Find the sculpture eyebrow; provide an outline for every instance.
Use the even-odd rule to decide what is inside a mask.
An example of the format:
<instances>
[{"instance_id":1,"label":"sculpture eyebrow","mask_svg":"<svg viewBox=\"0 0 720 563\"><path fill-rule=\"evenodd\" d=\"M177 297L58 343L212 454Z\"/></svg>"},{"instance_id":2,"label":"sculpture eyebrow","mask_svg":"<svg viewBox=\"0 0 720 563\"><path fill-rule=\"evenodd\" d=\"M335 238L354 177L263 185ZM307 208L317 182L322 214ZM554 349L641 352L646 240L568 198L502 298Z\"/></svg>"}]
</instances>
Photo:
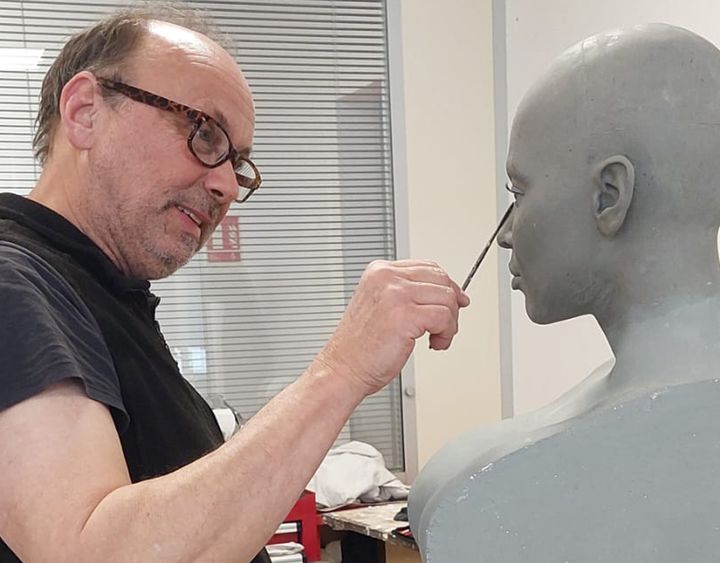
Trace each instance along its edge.
<instances>
[{"instance_id":1,"label":"sculpture eyebrow","mask_svg":"<svg viewBox=\"0 0 720 563\"><path fill-rule=\"evenodd\" d=\"M523 185L527 184L527 177L521 173L509 162L506 165L506 172L511 184L518 185Z\"/></svg>"}]
</instances>

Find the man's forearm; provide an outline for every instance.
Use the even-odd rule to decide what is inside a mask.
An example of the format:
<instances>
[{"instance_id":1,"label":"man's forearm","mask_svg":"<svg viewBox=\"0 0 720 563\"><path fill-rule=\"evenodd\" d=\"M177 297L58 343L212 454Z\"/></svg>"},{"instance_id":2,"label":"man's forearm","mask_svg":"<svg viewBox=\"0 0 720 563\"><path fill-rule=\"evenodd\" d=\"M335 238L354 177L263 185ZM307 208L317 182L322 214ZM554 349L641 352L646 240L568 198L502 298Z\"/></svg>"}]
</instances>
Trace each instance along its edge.
<instances>
[{"instance_id":1,"label":"man's forearm","mask_svg":"<svg viewBox=\"0 0 720 563\"><path fill-rule=\"evenodd\" d=\"M361 389L348 387L347 379L332 373L330 368L316 360L301 378L280 393L238 433L222 447L191 464L165 476L119 488L106 496L92 513L82 531L80 544L83 560L125 561L147 560L149 554L156 561L248 561L260 550L292 507L355 407L365 395Z\"/></svg>"},{"instance_id":2,"label":"man's forearm","mask_svg":"<svg viewBox=\"0 0 720 563\"><path fill-rule=\"evenodd\" d=\"M404 366L417 338L429 332L431 348L447 349L457 329L458 309L470 301L434 262L403 261L392 263L376 262L367 268L332 338L307 371L261 410L241 432L217 450L171 474L131 485L119 440L108 408L88 398L77 382L60 383L0 413L0 535L22 559L66 561L248 561L255 555L290 509L359 401L388 384Z\"/></svg>"}]
</instances>

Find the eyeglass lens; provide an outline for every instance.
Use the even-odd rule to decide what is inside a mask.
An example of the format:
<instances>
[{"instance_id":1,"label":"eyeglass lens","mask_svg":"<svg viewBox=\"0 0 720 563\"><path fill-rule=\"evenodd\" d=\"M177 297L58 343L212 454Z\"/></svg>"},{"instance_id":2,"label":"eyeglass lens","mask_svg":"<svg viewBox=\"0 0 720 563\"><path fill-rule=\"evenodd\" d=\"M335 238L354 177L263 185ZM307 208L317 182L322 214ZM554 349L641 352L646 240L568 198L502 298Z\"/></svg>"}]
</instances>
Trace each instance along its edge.
<instances>
[{"instance_id":1,"label":"eyeglass lens","mask_svg":"<svg viewBox=\"0 0 720 563\"><path fill-rule=\"evenodd\" d=\"M199 125L192 138L191 143L193 151L199 160L209 166L214 166L224 161L228 154L231 144L225 132L212 121L206 120ZM237 200L241 202L246 200L256 187L257 179L257 173L253 166L244 158L237 158L234 167L240 191Z\"/></svg>"},{"instance_id":2,"label":"eyeglass lens","mask_svg":"<svg viewBox=\"0 0 720 563\"><path fill-rule=\"evenodd\" d=\"M211 121L206 120L201 122L194 134L192 140L192 147L197 157L206 165L213 166L222 161L227 155L230 145L229 140L223 131Z\"/></svg>"}]
</instances>

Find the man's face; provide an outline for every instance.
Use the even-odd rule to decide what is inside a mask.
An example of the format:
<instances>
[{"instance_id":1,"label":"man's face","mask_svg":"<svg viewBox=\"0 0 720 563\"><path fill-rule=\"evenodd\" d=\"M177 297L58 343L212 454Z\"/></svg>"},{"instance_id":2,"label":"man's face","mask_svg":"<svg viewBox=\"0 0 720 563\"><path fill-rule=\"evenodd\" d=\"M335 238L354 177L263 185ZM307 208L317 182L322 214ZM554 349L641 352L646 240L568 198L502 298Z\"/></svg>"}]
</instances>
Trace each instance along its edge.
<instances>
[{"instance_id":1,"label":"man's face","mask_svg":"<svg viewBox=\"0 0 720 563\"><path fill-rule=\"evenodd\" d=\"M582 143L578 142L573 121L546 111L542 104L536 103L521 108L512 128L507 166L512 191L516 194L516 204L511 217L499 236L500 246L513 249L509 267L513 275L512 286L525 294L527 313L534 322L546 324L592 312L592 305L600 290L594 262L599 234L594 225L590 170Z\"/></svg>"},{"instance_id":2,"label":"man's face","mask_svg":"<svg viewBox=\"0 0 720 563\"><path fill-rule=\"evenodd\" d=\"M88 155L89 185L83 213L89 224L90 236L95 239L128 276L155 279L167 276L188 261L203 245L224 216L237 194L237 183L230 162L211 169L202 165L187 148L187 139L193 124L186 116L169 112L123 98L117 107L106 106L105 131ZM122 79L132 85L205 112L220 122L229 134L231 143L240 152L250 150L254 126L254 111L250 92L243 76L228 54L204 37L169 24L157 23Z\"/></svg>"}]
</instances>

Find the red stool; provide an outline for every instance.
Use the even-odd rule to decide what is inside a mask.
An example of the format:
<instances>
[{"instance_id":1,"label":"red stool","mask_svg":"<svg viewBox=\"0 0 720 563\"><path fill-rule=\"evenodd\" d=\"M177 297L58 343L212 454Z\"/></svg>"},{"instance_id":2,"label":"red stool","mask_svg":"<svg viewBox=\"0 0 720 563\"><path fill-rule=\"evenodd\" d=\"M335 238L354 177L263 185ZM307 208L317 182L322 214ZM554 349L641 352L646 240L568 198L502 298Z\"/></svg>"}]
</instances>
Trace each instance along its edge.
<instances>
[{"instance_id":1,"label":"red stool","mask_svg":"<svg viewBox=\"0 0 720 563\"><path fill-rule=\"evenodd\" d=\"M320 541L318 527L322 522L321 518L316 511L315 493L305 490L284 521L286 523L297 523L298 527L297 533L294 532L274 534L268 544L283 543L293 541L302 544L308 561L319 561L321 558Z\"/></svg>"}]
</instances>

